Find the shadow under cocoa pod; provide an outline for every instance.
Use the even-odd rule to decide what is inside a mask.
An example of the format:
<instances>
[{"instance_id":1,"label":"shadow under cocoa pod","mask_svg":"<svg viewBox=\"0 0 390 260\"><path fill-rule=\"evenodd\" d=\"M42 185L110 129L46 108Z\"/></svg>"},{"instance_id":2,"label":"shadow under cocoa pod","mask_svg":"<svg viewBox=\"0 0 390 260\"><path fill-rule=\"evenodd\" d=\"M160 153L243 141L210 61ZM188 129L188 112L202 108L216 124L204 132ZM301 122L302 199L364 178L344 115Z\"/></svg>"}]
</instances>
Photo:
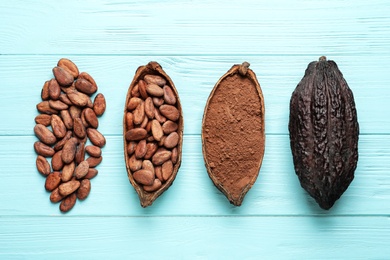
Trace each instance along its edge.
<instances>
[{"instance_id":1,"label":"shadow under cocoa pod","mask_svg":"<svg viewBox=\"0 0 390 260\"><path fill-rule=\"evenodd\" d=\"M182 109L178 93L171 79L157 62L151 62L138 68L128 90L125 103L123 125L124 149L124 154L129 181L138 194L140 201L142 207L150 206L162 193L170 187L175 179L181 163L184 123Z\"/></svg>"},{"instance_id":2,"label":"shadow under cocoa pod","mask_svg":"<svg viewBox=\"0 0 390 260\"><path fill-rule=\"evenodd\" d=\"M202 150L206 168L210 178L218 189L223 192L230 202L236 206L240 206L246 194L253 185L257 179L262 162L265 148L264 100L261 88L254 72L249 67L249 63L245 62L240 65L235 65L225 74L221 77L214 87L207 101L203 116L202 129Z\"/></svg>"}]
</instances>

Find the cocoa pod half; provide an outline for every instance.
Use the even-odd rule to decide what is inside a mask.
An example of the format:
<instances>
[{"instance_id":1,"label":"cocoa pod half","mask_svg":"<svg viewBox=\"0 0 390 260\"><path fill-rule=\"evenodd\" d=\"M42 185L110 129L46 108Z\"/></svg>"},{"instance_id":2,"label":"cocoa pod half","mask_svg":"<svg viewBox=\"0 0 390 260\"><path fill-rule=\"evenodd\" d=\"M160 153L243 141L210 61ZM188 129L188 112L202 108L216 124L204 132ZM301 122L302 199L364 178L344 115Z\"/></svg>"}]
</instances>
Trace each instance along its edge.
<instances>
[{"instance_id":1,"label":"cocoa pod half","mask_svg":"<svg viewBox=\"0 0 390 260\"><path fill-rule=\"evenodd\" d=\"M225 74L220 78L214 87L207 101L203 116L202 129L202 150L206 168L209 176L217 188L227 197L230 202L236 206L240 206L246 194L253 185L257 179L264 155L265 143L265 132L264 117L265 113L264 100L261 88L254 72L249 67L249 63L245 62L241 65L235 65Z\"/></svg>"},{"instance_id":2,"label":"cocoa pod half","mask_svg":"<svg viewBox=\"0 0 390 260\"><path fill-rule=\"evenodd\" d=\"M353 179L358 159L358 143L359 127L353 94L336 63L322 56L318 61L314 61L309 64L302 79L292 94L290 105L290 115L289 124L290 142L295 170L302 187L314 198L321 208L329 210L345 191Z\"/></svg>"},{"instance_id":3,"label":"cocoa pod half","mask_svg":"<svg viewBox=\"0 0 390 260\"><path fill-rule=\"evenodd\" d=\"M125 103L123 125L124 149L124 153L128 178L131 184L138 194L141 206L144 207L150 206L162 193L170 187L175 179L181 163L181 159L183 136L183 125L184 127L181 104L178 93L171 79L157 62L150 62L146 65L138 68L128 90ZM169 103L163 111L172 120L171 124L177 127L172 127L171 131L177 134L177 140L168 140L168 147L164 148L163 142L155 142L158 140L163 140L166 138L162 129L162 125L166 120L165 116L160 115L159 108L165 101L162 97L164 93L163 87L168 89L166 95ZM160 167L157 163L163 164L165 161L169 161L173 167L167 171L166 178L160 180L155 176L153 167ZM156 154L159 147L164 150L167 156L161 159L158 155L154 160L153 164L151 159ZM174 162L170 161L172 152L165 149L170 149L175 150L177 155ZM152 168L147 169L141 169L143 162L148 161ZM153 99L157 95L161 100L157 106Z\"/></svg>"}]
</instances>

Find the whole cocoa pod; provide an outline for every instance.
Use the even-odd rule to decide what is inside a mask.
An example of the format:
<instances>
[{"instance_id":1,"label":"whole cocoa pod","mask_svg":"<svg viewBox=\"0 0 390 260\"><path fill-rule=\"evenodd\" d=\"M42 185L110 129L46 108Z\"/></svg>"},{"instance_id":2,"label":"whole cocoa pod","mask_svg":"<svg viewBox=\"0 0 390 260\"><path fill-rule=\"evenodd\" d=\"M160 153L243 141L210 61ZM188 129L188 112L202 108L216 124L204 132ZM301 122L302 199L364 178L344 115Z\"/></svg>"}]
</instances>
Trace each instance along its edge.
<instances>
[{"instance_id":1,"label":"whole cocoa pod","mask_svg":"<svg viewBox=\"0 0 390 260\"><path fill-rule=\"evenodd\" d=\"M321 56L318 62L314 61L309 64L302 79L293 92L290 103L290 119L289 123L290 141L296 175L297 173L302 187L314 198L321 208L330 209L348 187L353 179L358 159L358 143L359 127L353 94L336 63Z\"/></svg>"}]
</instances>

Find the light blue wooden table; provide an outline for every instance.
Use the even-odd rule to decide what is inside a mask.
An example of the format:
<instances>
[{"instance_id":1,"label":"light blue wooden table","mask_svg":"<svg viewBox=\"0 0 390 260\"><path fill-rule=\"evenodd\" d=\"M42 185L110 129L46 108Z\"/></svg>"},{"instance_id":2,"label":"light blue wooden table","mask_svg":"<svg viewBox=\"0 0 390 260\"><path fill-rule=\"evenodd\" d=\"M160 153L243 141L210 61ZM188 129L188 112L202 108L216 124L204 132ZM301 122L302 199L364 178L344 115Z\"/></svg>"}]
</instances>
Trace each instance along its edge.
<instances>
[{"instance_id":1,"label":"light blue wooden table","mask_svg":"<svg viewBox=\"0 0 390 260\"><path fill-rule=\"evenodd\" d=\"M0 259L153 259L359 259L390 259L390 254L390 60L390 4L389 0L269 1L55 1L14 1L0 1ZM294 171L287 130L290 95L302 77L308 63L322 55L336 61L355 95L361 133L359 141L359 160L354 181L342 197L330 211L321 210L300 186ZM51 69L61 57L67 57L94 77L107 100L107 111L100 120L99 130L108 138L103 151L103 162L98 166L99 174L92 182L92 192L84 202L79 201L69 214L61 214L57 204L52 204L44 187L44 178L36 171L33 144L36 140L33 131L36 104L40 101L40 91L44 82L52 77ZM265 97L266 113L266 150L259 178L247 195L241 207L233 207L213 185L206 172L201 151L201 121L206 100L216 81L233 65L247 60L258 77ZM158 61L176 84L182 102L185 124L182 166L172 187L146 209L140 207L137 195L127 178L123 156L122 133L122 118L126 92L137 67L152 60Z\"/></svg>"}]
</instances>

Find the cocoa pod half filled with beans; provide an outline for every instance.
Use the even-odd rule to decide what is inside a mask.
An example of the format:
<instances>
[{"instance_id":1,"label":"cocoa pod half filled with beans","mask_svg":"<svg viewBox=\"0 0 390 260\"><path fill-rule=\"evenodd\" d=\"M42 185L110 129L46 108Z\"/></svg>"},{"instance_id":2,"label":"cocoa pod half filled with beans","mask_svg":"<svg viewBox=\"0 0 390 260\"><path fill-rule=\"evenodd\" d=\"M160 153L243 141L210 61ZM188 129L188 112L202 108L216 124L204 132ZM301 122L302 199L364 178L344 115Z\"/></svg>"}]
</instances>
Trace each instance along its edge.
<instances>
[{"instance_id":1,"label":"cocoa pod half filled with beans","mask_svg":"<svg viewBox=\"0 0 390 260\"><path fill-rule=\"evenodd\" d=\"M336 63L322 56L318 61L314 61L309 64L302 79L293 92L290 103L290 119L289 123L290 141L295 171L303 188L314 198L321 208L329 210L346 190L354 178L354 172L357 166L358 156L358 143L359 127L353 94Z\"/></svg>"},{"instance_id":2,"label":"cocoa pod half filled with beans","mask_svg":"<svg viewBox=\"0 0 390 260\"><path fill-rule=\"evenodd\" d=\"M157 62L150 62L146 65L138 68L128 90L125 103L123 124L124 146L124 154L129 181L138 194L141 206L144 207L150 206L163 192L169 188L175 179L181 163L182 146L183 138L183 126L184 126L182 109L178 93L171 79Z\"/></svg>"},{"instance_id":3,"label":"cocoa pod half filled with beans","mask_svg":"<svg viewBox=\"0 0 390 260\"><path fill-rule=\"evenodd\" d=\"M265 130L264 117L265 113L264 100L261 88L254 72L249 67L249 63L245 62L241 65L235 65L225 74L221 77L214 87L207 101L203 117L202 128L202 138L203 156L205 161L205 165L210 178L218 189L223 192L230 202L236 206L240 206L246 194L253 185L257 179L264 155L265 143Z\"/></svg>"}]
</instances>

